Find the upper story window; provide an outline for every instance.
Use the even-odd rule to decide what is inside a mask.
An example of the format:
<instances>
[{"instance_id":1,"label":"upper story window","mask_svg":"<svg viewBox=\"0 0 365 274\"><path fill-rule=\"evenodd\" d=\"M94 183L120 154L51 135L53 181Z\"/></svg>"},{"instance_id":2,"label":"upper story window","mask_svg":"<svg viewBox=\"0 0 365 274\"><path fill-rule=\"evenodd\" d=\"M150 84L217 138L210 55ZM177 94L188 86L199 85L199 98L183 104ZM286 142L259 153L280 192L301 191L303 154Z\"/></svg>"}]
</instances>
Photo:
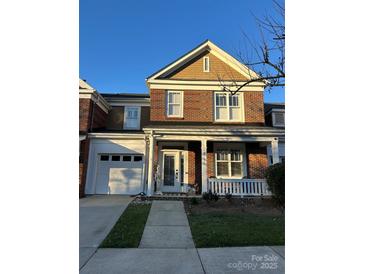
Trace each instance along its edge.
<instances>
[{"instance_id":1,"label":"upper story window","mask_svg":"<svg viewBox=\"0 0 365 274\"><path fill-rule=\"evenodd\" d=\"M216 92L215 95L215 121L242 121L242 112L243 114L242 107L242 94L238 93L238 94L233 95L229 92Z\"/></svg>"},{"instance_id":2,"label":"upper story window","mask_svg":"<svg viewBox=\"0 0 365 274\"><path fill-rule=\"evenodd\" d=\"M274 126L280 127L284 127L285 125L285 113L283 112L272 112L272 118L273 126L276 127Z\"/></svg>"},{"instance_id":3,"label":"upper story window","mask_svg":"<svg viewBox=\"0 0 365 274\"><path fill-rule=\"evenodd\" d=\"M181 91L167 91L167 109L166 109L168 118L169 117L183 117L183 92Z\"/></svg>"},{"instance_id":4,"label":"upper story window","mask_svg":"<svg viewBox=\"0 0 365 274\"><path fill-rule=\"evenodd\" d=\"M204 57L203 60L203 72L209 72L210 70L210 62L209 57Z\"/></svg>"},{"instance_id":5,"label":"upper story window","mask_svg":"<svg viewBox=\"0 0 365 274\"><path fill-rule=\"evenodd\" d=\"M125 106L124 111L124 124L123 128L126 129L131 129L129 130L135 129L135 130L140 128L140 107L134 106Z\"/></svg>"}]
</instances>

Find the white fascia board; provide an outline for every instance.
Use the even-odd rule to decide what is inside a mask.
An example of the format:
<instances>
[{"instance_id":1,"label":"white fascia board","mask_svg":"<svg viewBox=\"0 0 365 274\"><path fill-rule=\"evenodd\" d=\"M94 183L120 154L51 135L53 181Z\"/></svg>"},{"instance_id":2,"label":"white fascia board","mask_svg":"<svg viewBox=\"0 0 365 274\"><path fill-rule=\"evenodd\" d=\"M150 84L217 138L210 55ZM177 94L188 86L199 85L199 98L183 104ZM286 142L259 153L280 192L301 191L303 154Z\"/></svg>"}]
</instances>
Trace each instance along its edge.
<instances>
[{"instance_id":1,"label":"white fascia board","mask_svg":"<svg viewBox=\"0 0 365 274\"><path fill-rule=\"evenodd\" d=\"M272 108L274 109L271 109L265 113L268 114L269 114L273 112L284 112L285 114L285 109Z\"/></svg>"},{"instance_id":2,"label":"white fascia board","mask_svg":"<svg viewBox=\"0 0 365 274\"><path fill-rule=\"evenodd\" d=\"M131 105L140 106L150 106L150 99L148 98L132 99L114 98L108 98L107 101L111 106L133 106Z\"/></svg>"},{"instance_id":3,"label":"white fascia board","mask_svg":"<svg viewBox=\"0 0 365 274\"><path fill-rule=\"evenodd\" d=\"M130 140L139 139L145 139L145 134L143 133L139 133L141 134L136 133L130 134L132 133L128 133L122 132L124 133L90 133L88 134L89 138L98 139L132 139Z\"/></svg>"},{"instance_id":4,"label":"white fascia board","mask_svg":"<svg viewBox=\"0 0 365 274\"><path fill-rule=\"evenodd\" d=\"M79 99L90 99L98 105L104 112L108 113L108 112L111 108L108 102L95 90L87 90L79 89Z\"/></svg>"},{"instance_id":5,"label":"white fascia board","mask_svg":"<svg viewBox=\"0 0 365 274\"><path fill-rule=\"evenodd\" d=\"M245 65L240 62L229 54L208 40L208 44L211 49L211 53L230 66L238 72L242 74L249 79L253 79L261 77L257 74L257 73L250 69Z\"/></svg>"},{"instance_id":6,"label":"white fascia board","mask_svg":"<svg viewBox=\"0 0 365 274\"><path fill-rule=\"evenodd\" d=\"M155 135L162 134L171 134L178 135L180 134L185 135L208 136L212 135L219 136L242 136L240 135L249 136L285 136L285 130L281 129L271 128L273 129L235 129L237 130L231 129L192 129L157 129L153 129L143 128L147 135L152 129Z\"/></svg>"},{"instance_id":7,"label":"white fascia board","mask_svg":"<svg viewBox=\"0 0 365 274\"><path fill-rule=\"evenodd\" d=\"M244 76L249 79L259 78L259 75L240 62L234 58L229 54L208 40L208 41L203 44L188 54L187 54L156 74L151 77L146 79L147 83L149 83L159 77L171 73L175 68L175 70L187 63L190 60L205 50L207 50L225 63ZM265 80L266 81L262 81L262 84L265 85L269 82Z\"/></svg>"},{"instance_id":8,"label":"white fascia board","mask_svg":"<svg viewBox=\"0 0 365 274\"><path fill-rule=\"evenodd\" d=\"M193 84L185 84L187 85L181 84L172 83L170 84L149 84L149 88L152 89L176 90L198 90L219 91L225 91L225 87L226 88L230 86L220 84L216 85L204 85L200 83L195 85ZM240 91L264 91L264 86L251 86L247 85L240 89ZM233 91L239 87L237 85L233 85L229 87L231 87Z\"/></svg>"},{"instance_id":9,"label":"white fascia board","mask_svg":"<svg viewBox=\"0 0 365 274\"><path fill-rule=\"evenodd\" d=\"M193 141L191 140L198 141L205 140L209 141L222 142L267 142L269 143L274 140L275 137L270 136L264 137L266 136L200 136L178 135L158 135L154 137L158 141Z\"/></svg>"}]
</instances>

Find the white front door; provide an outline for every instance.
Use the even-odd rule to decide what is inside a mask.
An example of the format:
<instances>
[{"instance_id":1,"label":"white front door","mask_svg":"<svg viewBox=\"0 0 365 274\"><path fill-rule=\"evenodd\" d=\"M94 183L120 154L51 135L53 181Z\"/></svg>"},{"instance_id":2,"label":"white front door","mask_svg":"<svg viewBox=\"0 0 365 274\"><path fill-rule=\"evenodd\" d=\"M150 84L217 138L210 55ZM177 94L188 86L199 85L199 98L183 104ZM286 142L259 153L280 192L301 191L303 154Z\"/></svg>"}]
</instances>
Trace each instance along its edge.
<instances>
[{"instance_id":1,"label":"white front door","mask_svg":"<svg viewBox=\"0 0 365 274\"><path fill-rule=\"evenodd\" d=\"M165 151L167 152L163 152L163 156L162 179L162 192L180 192L181 188L180 169L180 152L177 152L173 151L169 152Z\"/></svg>"}]
</instances>

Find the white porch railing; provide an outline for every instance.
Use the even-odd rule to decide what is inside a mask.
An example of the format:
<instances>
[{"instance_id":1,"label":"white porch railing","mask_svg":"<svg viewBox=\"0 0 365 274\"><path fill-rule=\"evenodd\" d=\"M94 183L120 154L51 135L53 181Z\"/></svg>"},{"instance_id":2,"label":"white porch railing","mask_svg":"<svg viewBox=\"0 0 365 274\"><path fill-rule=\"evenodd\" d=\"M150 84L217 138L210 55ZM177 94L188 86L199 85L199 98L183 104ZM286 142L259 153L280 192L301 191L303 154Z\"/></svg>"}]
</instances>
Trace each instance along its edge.
<instances>
[{"instance_id":1,"label":"white porch railing","mask_svg":"<svg viewBox=\"0 0 365 274\"><path fill-rule=\"evenodd\" d=\"M224 179L208 178L208 192L210 189L213 193L217 193L219 195L224 195L228 193L234 196L271 196L271 192L269 191L266 179Z\"/></svg>"}]
</instances>

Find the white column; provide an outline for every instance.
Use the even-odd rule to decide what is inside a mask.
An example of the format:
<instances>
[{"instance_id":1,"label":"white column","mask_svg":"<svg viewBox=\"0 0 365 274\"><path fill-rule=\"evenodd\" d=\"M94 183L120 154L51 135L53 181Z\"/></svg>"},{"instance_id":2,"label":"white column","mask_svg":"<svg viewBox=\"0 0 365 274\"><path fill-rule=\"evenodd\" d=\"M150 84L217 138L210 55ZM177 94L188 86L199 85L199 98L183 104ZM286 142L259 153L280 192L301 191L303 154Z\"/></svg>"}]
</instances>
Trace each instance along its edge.
<instances>
[{"instance_id":1,"label":"white column","mask_svg":"<svg viewBox=\"0 0 365 274\"><path fill-rule=\"evenodd\" d=\"M202 193L206 192L208 191L207 186L208 182L207 173L207 141L206 139L202 139L201 142L201 165L202 183Z\"/></svg>"},{"instance_id":2,"label":"white column","mask_svg":"<svg viewBox=\"0 0 365 274\"><path fill-rule=\"evenodd\" d=\"M278 138L274 138L271 142L272 156L273 160L273 164L279 163L279 153L278 142Z\"/></svg>"},{"instance_id":3,"label":"white column","mask_svg":"<svg viewBox=\"0 0 365 274\"><path fill-rule=\"evenodd\" d=\"M153 181L153 166L154 154L155 140L153 136L153 133L151 133L151 134L149 137L149 144L148 163L148 173L147 192L147 196L151 196L153 193L153 186L154 188Z\"/></svg>"}]
</instances>

